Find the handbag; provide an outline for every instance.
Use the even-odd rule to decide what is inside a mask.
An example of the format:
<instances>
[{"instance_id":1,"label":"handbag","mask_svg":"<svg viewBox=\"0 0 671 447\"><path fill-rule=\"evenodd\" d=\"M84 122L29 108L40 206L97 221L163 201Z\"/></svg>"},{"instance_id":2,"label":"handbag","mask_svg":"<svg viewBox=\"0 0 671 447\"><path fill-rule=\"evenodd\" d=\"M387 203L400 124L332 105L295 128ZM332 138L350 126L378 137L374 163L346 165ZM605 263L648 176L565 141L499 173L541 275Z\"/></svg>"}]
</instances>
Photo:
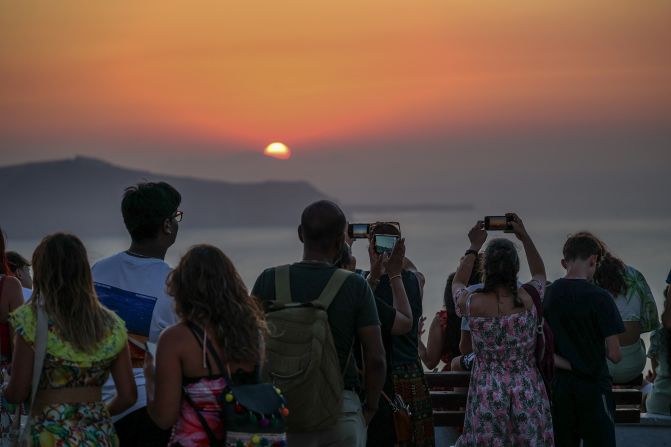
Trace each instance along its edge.
<instances>
[{"instance_id":1,"label":"handbag","mask_svg":"<svg viewBox=\"0 0 671 447\"><path fill-rule=\"evenodd\" d=\"M389 404L391 408L393 417L394 429L397 443L402 443L412 441L412 432L411 413L409 405L405 403L401 395L395 394L393 400L388 397L387 394L382 391L382 395Z\"/></svg>"},{"instance_id":2,"label":"handbag","mask_svg":"<svg viewBox=\"0 0 671 447\"><path fill-rule=\"evenodd\" d=\"M547 321L544 319L541 299L538 290L529 284L525 284L521 287L530 295L537 310L538 318L536 328L536 342L535 353L536 363L542 377L548 397L550 399L551 385L554 379L555 370L554 355L554 335Z\"/></svg>"},{"instance_id":3,"label":"handbag","mask_svg":"<svg viewBox=\"0 0 671 447\"><path fill-rule=\"evenodd\" d=\"M189 328L197 335L200 340L205 340L206 347L226 381L227 386L218 398L220 413L225 430L224 438L218 439L185 390L183 395L188 404L192 407L198 419L206 433L211 446L248 445L247 443L270 446L281 445L285 440L285 418L289 412L280 390L269 383L234 384L228 366L224 365L210 341L205 338L202 329L189 321Z\"/></svg>"}]
</instances>

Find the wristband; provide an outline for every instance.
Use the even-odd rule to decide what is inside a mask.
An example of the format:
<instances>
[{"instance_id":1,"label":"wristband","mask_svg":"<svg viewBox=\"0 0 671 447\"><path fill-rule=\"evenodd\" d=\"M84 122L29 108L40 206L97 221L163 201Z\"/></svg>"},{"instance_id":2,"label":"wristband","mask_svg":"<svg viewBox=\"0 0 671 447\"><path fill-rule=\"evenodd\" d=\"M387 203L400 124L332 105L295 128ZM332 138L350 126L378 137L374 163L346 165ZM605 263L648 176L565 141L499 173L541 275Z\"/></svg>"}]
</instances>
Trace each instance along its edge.
<instances>
[{"instance_id":1,"label":"wristband","mask_svg":"<svg viewBox=\"0 0 671 447\"><path fill-rule=\"evenodd\" d=\"M389 280L390 280L390 282L395 279L398 278L402 278L402 274L399 274L391 276Z\"/></svg>"},{"instance_id":2,"label":"wristband","mask_svg":"<svg viewBox=\"0 0 671 447\"><path fill-rule=\"evenodd\" d=\"M477 257L478 255L478 251L471 249L469 249L465 252L464 257L465 257L469 255L470 254L472 254Z\"/></svg>"}]
</instances>

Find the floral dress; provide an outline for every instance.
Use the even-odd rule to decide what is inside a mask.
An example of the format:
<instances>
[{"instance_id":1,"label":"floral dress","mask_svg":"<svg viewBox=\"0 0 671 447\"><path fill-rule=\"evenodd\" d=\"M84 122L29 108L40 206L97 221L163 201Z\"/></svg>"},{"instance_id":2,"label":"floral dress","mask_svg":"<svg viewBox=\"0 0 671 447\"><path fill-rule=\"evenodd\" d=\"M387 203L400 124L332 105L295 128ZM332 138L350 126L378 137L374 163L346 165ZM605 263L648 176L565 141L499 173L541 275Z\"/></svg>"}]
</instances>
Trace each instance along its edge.
<instances>
[{"instance_id":1,"label":"floral dress","mask_svg":"<svg viewBox=\"0 0 671 447\"><path fill-rule=\"evenodd\" d=\"M59 338L50 321L45 359L38 389L60 389L78 387L100 387L105 383L110 371L111 364L127 343L127 335L124 322L115 315L115 323L111 333L101 341L96 351L92 353L85 353L77 350L69 343ZM32 444L43 446L118 446L119 442L108 410L102 401L85 403L49 404L35 413L31 419L31 427L30 432ZM36 329L36 317L31 305L23 305L11 314L10 321L16 333L22 337L31 345L35 343Z\"/></svg>"},{"instance_id":2,"label":"floral dress","mask_svg":"<svg viewBox=\"0 0 671 447\"><path fill-rule=\"evenodd\" d=\"M493 317L476 317L469 315L471 295L468 295L466 309L472 336L475 361L472 372L468 396L463 434L457 442L457 446L554 446L550 405L543 381L535 361L535 332L538 317L535 306L516 314ZM463 288L455 297L468 292ZM537 287L541 293L543 288Z\"/></svg>"}]
</instances>

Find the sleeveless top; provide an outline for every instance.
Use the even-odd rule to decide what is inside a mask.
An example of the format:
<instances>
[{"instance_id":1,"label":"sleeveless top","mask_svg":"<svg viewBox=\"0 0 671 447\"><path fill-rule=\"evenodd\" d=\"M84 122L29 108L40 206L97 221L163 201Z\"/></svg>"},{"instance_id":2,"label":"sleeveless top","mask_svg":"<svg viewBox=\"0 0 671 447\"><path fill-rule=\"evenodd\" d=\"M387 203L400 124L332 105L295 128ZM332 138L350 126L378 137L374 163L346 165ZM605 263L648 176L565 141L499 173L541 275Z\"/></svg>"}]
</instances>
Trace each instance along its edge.
<instances>
[{"instance_id":1,"label":"sleeveless top","mask_svg":"<svg viewBox=\"0 0 671 447\"><path fill-rule=\"evenodd\" d=\"M192 447L209 446L210 442L206 430L201 421L202 417L207 424L209 429L218 440L226 437L226 428L221 416L222 409L220 403L229 383L226 378L227 374L213 374L212 366L207 355L208 347L207 332L202 338L190 322L189 328L201 347L203 354L203 365L208 371L208 375L196 378L182 377L183 397L181 405L179 418L174 426L168 445L173 446ZM249 373L239 370L230 379L236 383L256 383L258 379L258 368L255 372Z\"/></svg>"}]
</instances>

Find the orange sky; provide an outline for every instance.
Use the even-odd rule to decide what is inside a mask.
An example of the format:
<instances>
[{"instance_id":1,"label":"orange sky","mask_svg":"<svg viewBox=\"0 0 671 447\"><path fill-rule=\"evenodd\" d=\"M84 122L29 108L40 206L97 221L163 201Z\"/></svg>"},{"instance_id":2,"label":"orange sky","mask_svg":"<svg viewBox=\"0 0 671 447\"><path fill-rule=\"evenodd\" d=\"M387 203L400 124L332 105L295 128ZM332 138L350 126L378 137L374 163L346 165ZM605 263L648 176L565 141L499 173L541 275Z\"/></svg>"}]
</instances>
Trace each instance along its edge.
<instances>
[{"instance_id":1,"label":"orange sky","mask_svg":"<svg viewBox=\"0 0 671 447\"><path fill-rule=\"evenodd\" d=\"M78 137L102 140L122 135L214 142L234 141L253 148L275 140L306 147L317 141L396 132L477 133L485 129L507 130L592 125L604 127L668 122L671 111L671 60L669 56L671 1L615 2L588 0L539 1L360 0L320 1L109 1L0 1L0 137L42 139L46 148L54 140Z\"/></svg>"}]
</instances>

